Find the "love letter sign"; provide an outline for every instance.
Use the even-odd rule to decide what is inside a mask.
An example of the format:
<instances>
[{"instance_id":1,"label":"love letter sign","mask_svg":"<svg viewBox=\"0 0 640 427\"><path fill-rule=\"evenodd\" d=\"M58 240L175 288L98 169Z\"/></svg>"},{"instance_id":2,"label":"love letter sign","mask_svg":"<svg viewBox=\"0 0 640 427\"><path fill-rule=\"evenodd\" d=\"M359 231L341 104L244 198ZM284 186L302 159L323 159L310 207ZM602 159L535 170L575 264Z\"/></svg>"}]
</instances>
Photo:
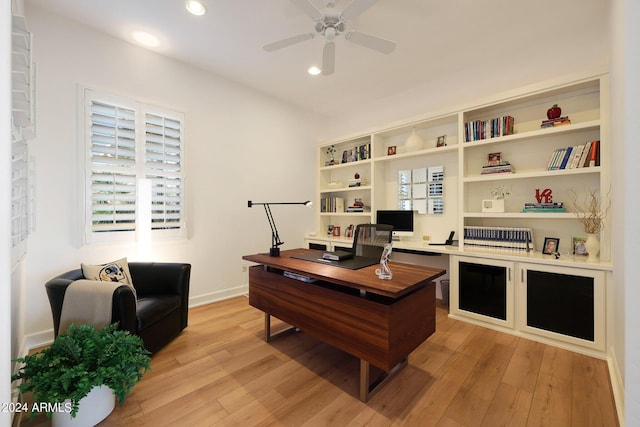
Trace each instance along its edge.
<instances>
[{"instance_id":1,"label":"love letter sign","mask_svg":"<svg viewBox=\"0 0 640 427\"><path fill-rule=\"evenodd\" d=\"M540 189L536 189L536 192L535 197L538 203L543 203L543 199L544 199L544 203L552 203L552 190L547 188L548 189L544 189L541 193Z\"/></svg>"}]
</instances>

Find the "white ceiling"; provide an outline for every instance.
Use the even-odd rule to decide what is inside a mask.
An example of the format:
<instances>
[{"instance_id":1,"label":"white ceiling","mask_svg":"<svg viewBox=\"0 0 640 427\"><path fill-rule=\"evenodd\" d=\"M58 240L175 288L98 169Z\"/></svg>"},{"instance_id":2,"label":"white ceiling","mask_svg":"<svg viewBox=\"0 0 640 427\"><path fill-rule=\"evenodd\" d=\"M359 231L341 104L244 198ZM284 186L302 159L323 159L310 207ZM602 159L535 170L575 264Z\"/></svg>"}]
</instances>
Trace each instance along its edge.
<instances>
[{"instance_id":1,"label":"white ceiling","mask_svg":"<svg viewBox=\"0 0 640 427\"><path fill-rule=\"evenodd\" d=\"M161 43L154 51L204 69L300 106L329 116L442 78L449 74L494 61L508 63L509 57L550 62L559 55L571 54L572 47L589 39L591 33L608 24L609 0L380 0L350 24L349 28L395 41L398 47L391 55L385 55L354 44L341 38L336 41L336 72L329 76L309 76L306 71L311 64L320 65L324 41L319 37L269 54L261 48L265 44L298 34L313 32L313 21L289 0L204 0L209 12L200 18L185 11L183 0L25 0L29 4L34 4L81 22L118 38L130 41L133 30L144 30L157 36ZM351 0L336 0L336 8L343 9ZM320 10L325 0L310 0Z\"/></svg>"}]
</instances>

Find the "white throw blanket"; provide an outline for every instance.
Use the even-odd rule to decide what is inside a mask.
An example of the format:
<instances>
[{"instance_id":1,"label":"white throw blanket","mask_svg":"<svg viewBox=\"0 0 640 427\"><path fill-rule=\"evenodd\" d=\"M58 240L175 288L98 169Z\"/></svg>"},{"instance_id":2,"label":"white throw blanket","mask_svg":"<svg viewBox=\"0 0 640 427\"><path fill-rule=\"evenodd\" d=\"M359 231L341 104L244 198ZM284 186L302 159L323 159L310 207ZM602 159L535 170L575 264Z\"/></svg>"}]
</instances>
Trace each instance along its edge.
<instances>
[{"instance_id":1,"label":"white throw blanket","mask_svg":"<svg viewBox=\"0 0 640 427\"><path fill-rule=\"evenodd\" d=\"M113 292L123 283L86 280L75 280L67 287L64 298L61 314L59 334L64 333L71 324L87 324L92 325L97 329L101 328L111 323Z\"/></svg>"}]
</instances>

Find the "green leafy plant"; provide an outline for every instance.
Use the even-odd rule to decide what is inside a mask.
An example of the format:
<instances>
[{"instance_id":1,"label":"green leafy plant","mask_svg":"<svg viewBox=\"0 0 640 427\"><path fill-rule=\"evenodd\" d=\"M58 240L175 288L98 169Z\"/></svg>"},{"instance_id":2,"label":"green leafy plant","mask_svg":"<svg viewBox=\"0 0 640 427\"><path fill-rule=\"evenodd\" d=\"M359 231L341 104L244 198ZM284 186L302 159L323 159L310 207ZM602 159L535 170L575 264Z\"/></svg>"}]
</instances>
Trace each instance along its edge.
<instances>
[{"instance_id":1,"label":"green leafy plant","mask_svg":"<svg viewBox=\"0 0 640 427\"><path fill-rule=\"evenodd\" d=\"M23 380L19 387L21 393L32 392L35 402L62 403L69 398L72 404L72 418L77 414L79 401L89 393L93 387L103 385L110 387L121 405L146 371L151 369L149 352L144 346L142 339L125 331L117 330L118 324L112 324L97 330L91 325L71 325L66 332L57 336L51 346L41 351L15 360L24 364L16 374L12 376L12 381Z\"/></svg>"}]
</instances>

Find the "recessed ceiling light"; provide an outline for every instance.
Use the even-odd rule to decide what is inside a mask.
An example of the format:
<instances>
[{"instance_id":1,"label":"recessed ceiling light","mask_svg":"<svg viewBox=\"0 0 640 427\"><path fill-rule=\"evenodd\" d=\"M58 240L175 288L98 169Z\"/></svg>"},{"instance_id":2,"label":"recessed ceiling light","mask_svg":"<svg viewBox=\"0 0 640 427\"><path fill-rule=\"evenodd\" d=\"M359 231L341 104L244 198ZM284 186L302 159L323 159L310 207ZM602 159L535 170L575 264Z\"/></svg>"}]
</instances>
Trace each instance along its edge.
<instances>
[{"instance_id":1,"label":"recessed ceiling light","mask_svg":"<svg viewBox=\"0 0 640 427\"><path fill-rule=\"evenodd\" d=\"M137 31L132 34L134 40L138 43L146 47L156 47L159 45L159 41L157 37L149 33L142 31Z\"/></svg>"},{"instance_id":2,"label":"recessed ceiling light","mask_svg":"<svg viewBox=\"0 0 640 427\"><path fill-rule=\"evenodd\" d=\"M186 3L186 9L191 13L198 16L204 15L206 12L206 8L203 2L202 2L198 0L187 0Z\"/></svg>"},{"instance_id":3,"label":"recessed ceiling light","mask_svg":"<svg viewBox=\"0 0 640 427\"><path fill-rule=\"evenodd\" d=\"M308 69L308 73L311 75L318 75L321 73L321 69L316 66L312 66Z\"/></svg>"}]
</instances>

